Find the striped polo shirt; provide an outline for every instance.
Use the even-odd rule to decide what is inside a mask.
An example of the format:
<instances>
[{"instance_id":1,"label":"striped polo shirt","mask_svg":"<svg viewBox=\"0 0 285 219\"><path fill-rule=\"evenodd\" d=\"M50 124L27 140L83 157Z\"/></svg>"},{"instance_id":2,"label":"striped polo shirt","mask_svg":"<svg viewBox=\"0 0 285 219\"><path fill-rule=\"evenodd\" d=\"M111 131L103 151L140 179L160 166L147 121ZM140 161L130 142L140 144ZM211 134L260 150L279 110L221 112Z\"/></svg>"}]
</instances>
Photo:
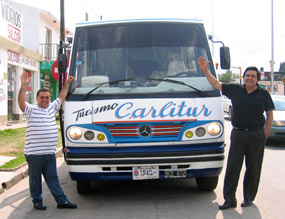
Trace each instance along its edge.
<instances>
[{"instance_id":1,"label":"striped polo shirt","mask_svg":"<svg viewBox=\"0 0 285 219\"><path fill-rule=\"evenodd\" d=\"M60 102L58 98L50 103L46 109L41 108L36 104L33 105L26 102L25 113L28 119L24 152L24 154L29 155L39 155L52 154L55 152L58 140L58 127L57 129L55 114L60 108Z\"/></svg>"}]
</instances>

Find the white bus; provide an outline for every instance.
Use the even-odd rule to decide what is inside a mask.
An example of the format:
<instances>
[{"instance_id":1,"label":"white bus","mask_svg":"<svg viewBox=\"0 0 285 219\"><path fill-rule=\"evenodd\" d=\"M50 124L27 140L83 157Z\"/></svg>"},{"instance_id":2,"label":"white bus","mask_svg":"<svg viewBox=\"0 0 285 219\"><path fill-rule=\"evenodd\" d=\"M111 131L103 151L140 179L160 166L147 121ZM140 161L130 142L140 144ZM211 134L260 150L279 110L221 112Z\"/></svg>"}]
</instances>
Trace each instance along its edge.
<instances>
[{"instance_id":1,"label":"white bus","mask_svg":"<svg viewBox=\"0 0 285 219\"><path fill-rule=\"evenodd\" d=\"M215 74L214 68L204 27L200 20L163 19L144 19L138 20L103 21L79 24L76 28L70 61L69 74L75 77L64 105L64 124L62 128L65 138L65 157L71 179L77 181L77 192L82 193L88 192L92 189L91 182L98 180L139 180L181 178L195 178L199 189L204 190L214 190L218 182L218 177L223 167L224 157L224 118L222 104L221 93L211 86L197 64L198 57L203 56L210 62L210 71ZM223 52L222 60L230 60ZM226 63L221 63L223 67L230 67Z\"/></svg>"}]
</instances>

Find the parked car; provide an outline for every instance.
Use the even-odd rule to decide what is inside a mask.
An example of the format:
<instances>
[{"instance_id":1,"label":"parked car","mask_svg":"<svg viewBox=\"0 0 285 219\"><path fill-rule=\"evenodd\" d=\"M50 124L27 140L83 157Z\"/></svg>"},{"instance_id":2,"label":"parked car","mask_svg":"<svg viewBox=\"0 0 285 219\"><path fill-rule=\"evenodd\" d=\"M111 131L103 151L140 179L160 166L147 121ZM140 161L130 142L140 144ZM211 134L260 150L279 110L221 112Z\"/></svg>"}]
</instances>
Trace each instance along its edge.
<instances>
[{"instance_id":1,"label":"parked car","mask_svg":"<svg viewBox=\"0 0 285 219\"><path fill-rule=\"evenodd\" d=\"M222 96L223 104L223 108L224 112L228 114L228 119L231 120L232 118L233 111L232 108L232 104L230 99L224 95Z\"/></svg>"},{"instance_id":2,"label":"parked car","mask_svg":"<svg viewBox=\"0 0 285 219\"><path fill-rule=\"evenodd\" d=\"M272 95L272 99L274 103L275 106L275 110L273 112L273 124L268 138L270 139L274 139L285 140L285 96L281 95Z\"/></svg>"}]
</instances>

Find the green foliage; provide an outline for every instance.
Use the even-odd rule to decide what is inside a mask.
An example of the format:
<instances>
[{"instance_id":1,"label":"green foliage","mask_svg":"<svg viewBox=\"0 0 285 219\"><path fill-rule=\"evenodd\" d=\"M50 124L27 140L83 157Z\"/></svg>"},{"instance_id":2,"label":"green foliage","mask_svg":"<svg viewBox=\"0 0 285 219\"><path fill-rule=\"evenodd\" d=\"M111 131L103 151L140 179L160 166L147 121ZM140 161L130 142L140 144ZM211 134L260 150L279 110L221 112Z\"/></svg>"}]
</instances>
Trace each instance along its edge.
<instances>
[{"instance_id":1,"label":"green foliage","mask_svg":"<svg viewBox=\"0 0 285 219\"><path fill-rule=\"evenodd\" d=\"M11 136L17 132L15 129L7 129L2 131L1 129L0 133L0 137L7 136Z\"/></svg>"},{"instance_id":2,"label":"green foliage","mask_svg":"<svg viewBox=\"0 0 285 219\"><path fill-rule=\"evenodd\" d=\"M22 155L16 158L5 163L4 165L0 166L0 169L12 169L22 164L26 161L25 158L25 157L22 153Z\"/></svg>"},{"instance_id":3,"label":"green foliage","mask_svg":"<svg viewBox=\"0 0 285 219\"><path fill-rule=\"evenodd\" d=\"M220 75L219 80L220 81L224 83L229 83L232 77L232 73L230 72L226 73L224 73Z\"/></svg>"}]
</instances>

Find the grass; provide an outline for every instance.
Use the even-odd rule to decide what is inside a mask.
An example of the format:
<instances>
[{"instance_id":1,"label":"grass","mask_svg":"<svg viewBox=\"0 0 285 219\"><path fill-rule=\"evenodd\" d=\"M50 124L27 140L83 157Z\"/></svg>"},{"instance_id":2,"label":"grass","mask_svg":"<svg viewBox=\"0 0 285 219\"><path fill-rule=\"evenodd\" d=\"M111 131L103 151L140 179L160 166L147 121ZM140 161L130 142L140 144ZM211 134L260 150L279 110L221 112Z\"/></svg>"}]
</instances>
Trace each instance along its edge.
<instances>
[{"instance_id":1,"label":"grass","mask_svg":"<svg viewBox=\"0 0 285 219\"><path fill-rule=\"evenodd\" d=\"M4 165L0 166L0 169L12 169L22 164L26 161L25 158L24 154L22 154L22 155L16 158L5 163Z\"/></svg>"},{"instance_id":2,"label":"grass","mask_svg":"<svg viewBox=\"0 0 285 219\"><path fill-rule=\"evenodd\" d=\"M12 156L17 158L5 163L4 165L0 166L0 169L11 169L16 167L20 165L25 162L24 152L26 127L22 128L14 129L8 129L1 131L0 132L0 140L1 138L0 147L0 155L5 156ZM57 147L62 147L60 128L59 129L59 134L58 143Z\"/></svg>"},{"instance_id":3,"label":"grass","mask_svg":"<svg viewBox=\"0 0 285 219\"><path fill-rule=\"evenodd\" d=\"M18 157L22 155L24 150L26 128L20 128L16 129L8 129L1 131L0 132L0 136L1 140L0 145L1 149L0 151L0 155L9 156L13 156Z\"/></svg>"}]
</instances>

